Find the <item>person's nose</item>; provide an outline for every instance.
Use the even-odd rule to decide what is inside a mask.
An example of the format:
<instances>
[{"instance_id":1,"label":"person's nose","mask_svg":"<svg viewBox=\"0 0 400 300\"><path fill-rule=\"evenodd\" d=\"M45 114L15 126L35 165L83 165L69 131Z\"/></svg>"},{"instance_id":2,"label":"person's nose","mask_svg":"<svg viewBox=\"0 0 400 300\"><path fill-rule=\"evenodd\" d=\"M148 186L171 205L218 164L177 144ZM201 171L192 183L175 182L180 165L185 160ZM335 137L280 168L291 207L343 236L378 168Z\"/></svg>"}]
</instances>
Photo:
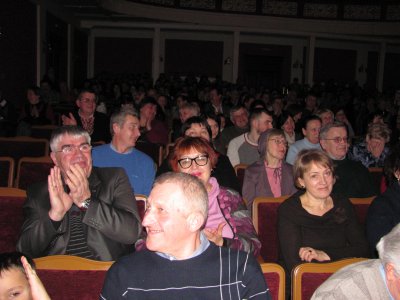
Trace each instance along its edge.
<instances>
[{"instance_id":1,"label":"person's nose","mask_svg":"<svg viewBox=\"0 0 400 300\"><path fill-rule=\"evenodd\" d=\"M154 214L151 209L146 209L146 211L142 222L142 226L145 227L151 225L153 222L154 224Z\"/></svg>"}]
</instances>

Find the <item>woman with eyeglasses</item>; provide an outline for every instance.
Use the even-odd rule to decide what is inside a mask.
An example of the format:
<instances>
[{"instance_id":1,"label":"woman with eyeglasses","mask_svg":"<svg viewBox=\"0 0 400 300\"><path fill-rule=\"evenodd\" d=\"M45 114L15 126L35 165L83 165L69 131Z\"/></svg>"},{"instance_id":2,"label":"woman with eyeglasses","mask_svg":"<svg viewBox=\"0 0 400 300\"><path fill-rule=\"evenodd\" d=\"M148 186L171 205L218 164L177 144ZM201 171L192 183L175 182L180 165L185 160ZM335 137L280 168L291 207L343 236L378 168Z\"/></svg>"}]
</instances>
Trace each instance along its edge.
<instances>
[{"instance_id":1,"label":"woman with eyeglasses","mask_svg":"<svg viewBox=\"0 0 400 300\"><path fill-rule=\"evenodd\" d=\"M209 240L220 246L224 246L246 251L257 256L261 248L261 244L258 238L251 220L249 211L246 208L241 197L236 191L220 186L215 178L211 176L218 159L218 155L208 142L202 138L192 137L182 137L177 140L170 158L170 164L173 171L186 173L197 177L204 185L208 193L209 199L209 207L208 218L203 232Z\"/></svg>"},{"instance_id":2,"label":"woman with eyeglasses","mask_svg":"<svg viewBox=\"0 0 400 300\"><path fill-rule=\"evenodd\" d=\"M247 207L251 212L253 200L257 197L263 196L268 197L279 197L285 195L291 195L297 191L293 179L292 166L285 162L285 158L287 150L287 142L283 131L278 129L270 129L260 135L258 142L258 150L260 154L260 159L246 168L242 191L243 198L247 201Z\"/></svg>"},{"instance_id":3,"label":"woman with eyeglasses","mask_svg":"<svg viewBox=\"0 0 400 300\"><path fill-rule=\"evenodd\" d=\"M300 151L293 167L294 179L297 186L303 190L284 201L278 208L278 222L279 254L288 275L296 265L304 262L319 261L330 261L352 257L369 257L368 247L364 231L358 222L353 206L347 198L332 192L335 179L333 161L324 151L314 149Z\"/></svg>"}]
</instances>

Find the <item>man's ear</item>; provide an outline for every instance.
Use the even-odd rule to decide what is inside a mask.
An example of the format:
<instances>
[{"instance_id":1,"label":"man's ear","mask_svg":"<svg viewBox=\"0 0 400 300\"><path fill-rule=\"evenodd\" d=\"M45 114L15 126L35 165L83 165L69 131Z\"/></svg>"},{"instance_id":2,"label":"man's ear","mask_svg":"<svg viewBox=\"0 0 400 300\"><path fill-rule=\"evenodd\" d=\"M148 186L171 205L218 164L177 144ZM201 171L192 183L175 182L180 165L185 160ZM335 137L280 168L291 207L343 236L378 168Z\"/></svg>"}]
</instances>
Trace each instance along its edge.
<instances>
[{"instance_id":1,"label":"man's ear","mask_svg":"<svg viewBox=\"0 0 400 300\"><path fill-rule=\"evenodd\" d=\"M395 269L392 263L388 263L385 265L385 269L386 277L388 282L392 282L397 279L397 278L396 274Z\"/></svg>"},{"instance_id":2,"label":"man's ear","mask_svg":"<svg viewBox=\"0 0 400 300\"><path fill-rule=\"evenodd\" d=\"M50 152L50 156L55 166L58 166L55 152Z\"/></svg>"},{"instance_id":3,"label":"man's ear","mask_svg":"<svg viewBox=\"0 0 400 300\"><path fill-rule=\"evenodd\" d=\"M120 128L121 127L117 124L119 123L113 123L112 126L114 134L119 132Z\"/></svg>"},{"instance_id":4,"label":"man's ear","mask_svg":"<svg viewBox=\"0 0 400 300\"><path fill-rule=\"evenodd\" d=\"M187 223L190 231L193 232L200 230L201 227L203 226L204 222L205 221L203 215L198 212L192 212L187 218Z\"/></svg>"}]
</instances>

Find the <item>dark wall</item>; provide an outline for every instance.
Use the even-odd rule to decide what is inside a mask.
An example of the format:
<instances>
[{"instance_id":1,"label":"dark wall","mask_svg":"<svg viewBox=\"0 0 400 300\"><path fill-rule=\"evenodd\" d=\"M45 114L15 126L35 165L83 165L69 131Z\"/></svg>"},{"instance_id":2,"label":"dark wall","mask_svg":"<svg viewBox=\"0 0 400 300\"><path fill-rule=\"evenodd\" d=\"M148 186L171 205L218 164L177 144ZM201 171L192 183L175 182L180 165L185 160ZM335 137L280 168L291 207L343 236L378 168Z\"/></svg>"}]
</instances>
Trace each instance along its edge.
<instances>
[{"instance_id":1,"label":"dark wall","mask_svg":"<svg viewBox=\"0 0 400 300\"><path fill-rule=\"evenodd\" d=\"M331 79L340 82L354 82L355 78L355 74L357 53L355 50L331 49L325 48L315 48L314 73L314 81L316 82L327 81Z\"/></svg>"},{"instance_id":2,"label":"dark wall","mask_svg":"<svg viewBox=\"0 0 400 300\"><path fill-rule=\"evenodd\" d=\"M94 70L95 74L102 72L107 72L116 74L123 73L151 73L152 63L152 39L132 38L110 38L95 38L95 53Z\"/></svg>"},{"instance_id":3,"label":"dark wall","mask_svg":"<svg viewBox=\"0 0 400 300\"><path fill-rule=\"evenodd\" d=\"M264 86L270 88L277 88L290 82L291 60L291 46L271 45L259 44L241 43L239 50L239 75L242 82L251 86Z\"/></svg>"},{"instance_id":4,"label":"dark wall","mask_svg":"<svg viewBox=\"0 0 400 300\"><path fill-rule=\"evenodd\" d=\"M222 42L209 41L177 40L171 39L165 41L165 73L169 74L186 75L190 74L193 75L200 75L205 74L211 76L222 76L223 44Z\"/></svg>"},{"instance_id":5,"label":"dark wall","mask_svg":"<svg viewBox=\"0 0 400 300\"><path fill-rule=\"evenodd\" d=\"M1 30L0 41L0 90L2 90L4 98L12 101L17 105L25 100L27 87L36 83L36 6L28 0L14 0L12 1L2 1L0 12L0 26Z\"/></svg>"},{"instance_id":6,"label":"dark wall","mask_svg":"<svg viewBox=\"0 0 400 300\"><path fill-rule=\"evenodd\" d=\"M43 49L46 59L46 74L49 75L51 80L56 84L60 81L67 81L67 68L68 60L67 62L68 48L68 27L66 23L60 19L49 13L46 13L46 37Z\"/></svg>"},{"instance_id":7,"label":"dark wall","mask_svg":"<svg viewBox=\"0 0 400 300\"><path fill-rule=\"evenodd\" d=\"M378 62L378 52L370 51L368 53L368 63L366 71L367 72L367 76L366 87L373 90L377 87L377 82Z\"/></svg>"},{"instance_id":8,"label":"dark wall","mask_svg":"<svg viewBox=\"0 0 400 300\"><path fill-rule=\"evenodd\" d=\"M78 30L74 30L74 39L73 62L73 87L81 87L82 83L87 77L87 67L88 59L87 61L88 49L88 36L85 32Z\"/></svg>"},{"instance_id":9,"label":"dark wall","mask_svg":"<svg viewBox=\"0 0 400 300\"><path fill-rule=\"evenodd\" d=\"M383 89L399 89L400 87L400 77L399 73L400 67L400 54L394 53L387 53L385 59L384 73L383 84Z\"/></svg>"}]
</instances>

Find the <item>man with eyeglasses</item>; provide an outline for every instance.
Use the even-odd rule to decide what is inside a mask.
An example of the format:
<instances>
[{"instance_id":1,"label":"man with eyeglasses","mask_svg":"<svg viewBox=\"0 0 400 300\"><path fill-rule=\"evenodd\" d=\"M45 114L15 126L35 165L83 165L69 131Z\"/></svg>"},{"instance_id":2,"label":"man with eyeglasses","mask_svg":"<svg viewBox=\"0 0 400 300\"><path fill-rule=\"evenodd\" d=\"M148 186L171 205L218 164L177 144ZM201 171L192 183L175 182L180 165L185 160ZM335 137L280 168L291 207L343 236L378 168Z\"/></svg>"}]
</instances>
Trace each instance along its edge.
<instances>
[{"instance_id":1,"label":"man with eyeglasses","mask_svg":"<svg viewBox=\"0 0 400 300\"><path fill-rule=\"evenodd\" d=\"M27 200L24 206L25 220L17 246L18 250L34 258L50 255L63 254L79 256L91 259L107 261L113 260L132 251L134 243L141 233L140 219L137 210L135 198L127 176L124 170L120 168L100 168L92 167L91 147L89 134L81 128L76 126L64 126L54 130L50 139L51 157L55 166L51 169L47 182L37 183L27 188Z\"/></svg>"},{"instance_id":2,"label":"man with eyeglasses","mask_svg":"<svg viewBox=\"0 0 400 300\"><path fill-rule=\"evenodd\" d=\"M334 122L323 127L320 132L320 143L323 150L334 160L335 166L336 183L333 188L333 193L338 193L348 198L355 197L360 198L373 196L379 192L375 190L372 178L367 168L366 168L359 162L348 159L347 154L349 146L349 142L346 124L339 122Z\"/></svg>"}]
</instances>

